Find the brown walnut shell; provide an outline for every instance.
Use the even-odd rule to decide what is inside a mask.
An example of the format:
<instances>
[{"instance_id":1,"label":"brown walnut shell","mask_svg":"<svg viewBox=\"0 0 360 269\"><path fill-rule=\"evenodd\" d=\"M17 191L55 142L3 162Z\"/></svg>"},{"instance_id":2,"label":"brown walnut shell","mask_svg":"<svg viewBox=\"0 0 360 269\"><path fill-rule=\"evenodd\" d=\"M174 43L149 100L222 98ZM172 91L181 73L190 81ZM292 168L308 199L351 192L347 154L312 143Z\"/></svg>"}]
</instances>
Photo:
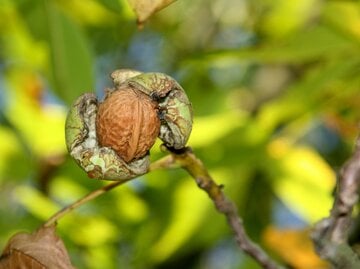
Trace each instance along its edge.
<instances>
[{"instance_id":1,"label":"brown walnut shell","mask_svg":"<svg viewBox=\"0 0 360 269\"><path fill-rule=\"evenodd\" d=\"M153 145L159 133L160 125L160 120L157 111L157 105L150 97L139 91L128 87L122 87L108 94L103 102L99 104L96 121L96 129L99 145L112 148L125 162L129 162L133 160L143 157Z\"/></svg>"}]
</instances>

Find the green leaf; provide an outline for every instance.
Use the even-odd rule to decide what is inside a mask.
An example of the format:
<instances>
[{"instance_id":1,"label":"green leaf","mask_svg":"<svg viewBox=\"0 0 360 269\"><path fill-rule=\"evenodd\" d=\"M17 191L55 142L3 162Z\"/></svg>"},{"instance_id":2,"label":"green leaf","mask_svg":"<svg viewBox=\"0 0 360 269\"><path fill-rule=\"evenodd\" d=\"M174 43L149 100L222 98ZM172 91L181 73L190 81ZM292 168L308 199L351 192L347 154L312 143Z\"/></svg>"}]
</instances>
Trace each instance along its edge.
<instances>
[{"instance_id":1,"label":"green leaf","mask_svg":"<svg viewBox=\"0 0 360 269\"><path fill-rule=\"evenodd\" d=\"M84 92L93 91L94 79L92 55L89 48L88 43L84 36L78 27L55 6L55 4L50 1L46 1L45 6L48 19L49 39L51 55L51 63L52 79L54 83L54 89L58 95L61 98L68 103L72 103L74 99Z\"/></svg>"},{"instance_id":2,"label":"green leaf","mask_svg":"<svg viewBox=\"0 0 360 269\"><path fill-rule=\"evenodd\" d=\"M1 147L0 156L0 184L4 180L22 179L26 177L31 173L31 169L33 169L32 164L28 159L29 158L24 148L21 144L21 141L17 138L16 133L5 127L0 125L0 149Z\"/></svg>"},{"instance_id":3,"label":"green leaf","mask_svg":"<svg viewBox=\"0 0 360 269\"><path fill-rule=\"evenodd\" d=\"M165 260L180 248L184 244L187 242L200 226L212 202L202 193L196 190L194 184L191 180L187 180L178 185L174 197L174 205L173 212L174 216L172 217L171 222L166 228L158 240L153 246L151 250L151 255L154 261L159 262Z\"/></svg>"},{"instance_id":4,"label":"green leaf","mask_svg":"<svg viewBox=\"0 0 360 269\"><path fill-rule=\"evenodd\" d=\"M334 27L336 29L346 36L353 39L356 43L360 41L360 14L359 3L350 1L331 1L327 2L324 8L323 16L324 20Z\"/></svg>"},{"instance_id":5,"label":"green leaf","mask_svg":"<svg viewBox=\"0 0 360 269\"><path fill-rule=\"evenodd\" d=\"M276 40L272 42L267 42L263 45L261 45L247 49L238 49L214 52L206 55L206 58L217 61L229 61L248 60L263 63L299 63L316 59L314 58L335 56L350 50L358 50L357 45L349 40L326 27L320 25L304 31L300 31L293 35L281 40Z\"/></svg>"},{"instance_id":6,"label":"green leaf","mask_svg":"<svg viewBox=\"0 0 360 269\"><path fill-rule=\"evenodd\" d=\"M121 12L122 8L123 9L122 5L119 0L101 0L97 1L100 3L104 6L110 10L117 12Z\"/></svg>"},{"instance_id":7,"label":"green leaf","mask_svg":"<svg viewBox=\"0 0 360 269\"><path fill-rule=\"evenodd\" d=\"M324 95L327 94L330 96L338 96L342 94L346 91L346 86L339 83L349 84L350 80L345 76L356 69L359 64L360 60L358 57L353 57L347 61L335 60L312 69L311 71L304 75L302 79L297 81L292 85L287 88L289 89L286 93L261 107L259 114L258 121L263 130L267 130L269 135L279 124L291 121L303 116L316 114L320 110L330 105L324 101ZM333 85L342 85L341 92ZM302 99L302 103L298 101ZM343 80L346 82L341 82Z\"/></svg>"}]
</instances>

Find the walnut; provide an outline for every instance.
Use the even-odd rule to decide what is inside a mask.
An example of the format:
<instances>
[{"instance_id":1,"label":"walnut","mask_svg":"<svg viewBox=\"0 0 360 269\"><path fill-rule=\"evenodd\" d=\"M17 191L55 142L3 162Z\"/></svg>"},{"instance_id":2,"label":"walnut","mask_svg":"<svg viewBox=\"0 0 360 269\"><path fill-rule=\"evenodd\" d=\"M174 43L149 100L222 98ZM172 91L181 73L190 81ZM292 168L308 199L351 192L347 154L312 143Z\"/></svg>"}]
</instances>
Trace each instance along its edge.
<instances>
[{"instance_id":1,"label":"walnut","mask_svg":"<svg viewBox=\"0 0 360 269\"><path fill-rule=\"evenodd\" d=\"M181 149L185 147L192 129L192 106L184 90L174 79L163 73L143 73L139 71L126 69L114 70L111 75L115 88L107 94L104 101L100 103L94 93L85 93L77 98L71 107L67 116L65 126L65 136L67 148L70 154L81 168L87 173L89 177L107 180L113 180L121 182L144 174L149 171L150 161L149 151L158 136L169 149Z\"/></svg>"},{"instance_id":2,"label":"walnut","mask_svg":"<svg viewBox=\"0 0 360 269\"><path fill-rule=\"evenodd\" d=\"M147 95L138 90L131 88L127 86L123 86L116 89L108 94L103 102L99 104L96 122L96 132L100 146L109 147L113 149L126 163L136 159L143 157L153 145L159 133L160 127L160 120L158 116L157 104Z\"/></svg>"}]
</instances>

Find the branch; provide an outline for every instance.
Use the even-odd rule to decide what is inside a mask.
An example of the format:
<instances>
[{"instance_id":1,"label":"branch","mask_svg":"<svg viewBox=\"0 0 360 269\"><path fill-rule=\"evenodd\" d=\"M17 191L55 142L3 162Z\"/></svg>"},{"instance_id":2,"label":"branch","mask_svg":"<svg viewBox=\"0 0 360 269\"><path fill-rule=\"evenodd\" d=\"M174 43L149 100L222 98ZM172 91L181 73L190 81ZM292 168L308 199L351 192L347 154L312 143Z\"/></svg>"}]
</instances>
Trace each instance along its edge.
<instances>
[{"instance_id":1,"label":"branch","mask_svg":"<svg viewBox=\"0 0 360 269\"><path fill-rule=\"evenodd\" d=\"M349 232L352 219L351 217L354 205L358 202L359 198L360 180L360 136L357 140L355 150L352 157L345 163L341 170L337 185L334 203L329 217L318 222L315 226L312 234L312 238L315 244L316 250L321 257L327 260L337 268L349 269L360 268L360 260L356 253L352 249L348 243Z\"/></svg>"},{"instance_id":2,"label":"branch","mask_svg":"<svg viewBox=\"0 0 360 269\"><path fill-rule=\"evenodd\" d=\"M251 240L246 233L241 219L238 215L236 205L226 197L222 190L223 186L216 184L201 161L193 153L190 148L184 148L183 150L175 151L170 149L174 163L178 163L184 169L194 178L199 188L205 191L213 202L218 211L226 216L229 225L234 232L236 241L239 247L246 253L257 261L263 268L270 269L275 269L282 268L266 254L267 253Z\"/></svg>"},{"instance_id":3,"label":"branch","mask_svg":"<svg viewBox=\"0 0 360 269\"><path fill-rule=\"evenodd\" d=\"M171 154L151 164L149 172L160 169L167 169L179 167L179 166L186 170L195 180L198 186L207 193L214 203L217 210L226 216L229 225L234 232L236 241L239 247L246 253L255 259L263 268L270 269L278 269L282 268L266 254L267 253L251 240L246 233L241 219L237 213L237 209L234 203L227 199L222 190L222 186L216 184L201 161L193 154L190 148L185 148L181 150L170 150ZM88 202L118 186L119 186L130 180L124 180L111 183L96 190L91 192L78 200L57 212L43 224L43 227L49 227L55 224L60 219L78 207Z\"/></svg>"},{"instance_id":4,"label":"branch","mask_svg":"<svg viewBox=\"0 0 360 269\"><path fill-rule=\"evenodd\" d=\"M83 197L69 205L63 208L57 212L46 221L43 225L43 227L49 227L57 223L57 221L75 209L88 202L107 192L116 187L125 183L130 180L128 178L127 180L117 181L104 186L89 193ZM172 166L171 161L171 156L169 155L151 164L149 168L149 172L159 169Z\"/></svg>"}]
</instances>

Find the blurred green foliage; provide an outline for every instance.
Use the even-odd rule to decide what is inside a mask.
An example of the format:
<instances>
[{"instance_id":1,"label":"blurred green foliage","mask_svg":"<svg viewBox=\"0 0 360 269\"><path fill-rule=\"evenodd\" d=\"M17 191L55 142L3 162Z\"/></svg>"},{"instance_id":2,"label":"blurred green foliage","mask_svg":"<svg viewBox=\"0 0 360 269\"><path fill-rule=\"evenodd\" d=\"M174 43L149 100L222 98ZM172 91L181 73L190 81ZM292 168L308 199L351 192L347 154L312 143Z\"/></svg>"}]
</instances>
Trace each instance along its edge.
<instances>
[{"instance_id":1,"label":"blurred green foliage","mask_svg":"<svg viewBox=\"0 0 360 269\"><path fill-rule=\"evenodd\" d=\"M114 69L125 68L164 72L176 78L188 93L194 108L194 128L189 144L204 162L217 182L225 185L225 193L236 202L250 235L271 252L298 268L311 268L295 255L289 260L271 245L273 235L263 232L271 225L280 229L305 227L326 216L331 205L336 172L349 154L358 129L360 100L360 1L280 0L177 1L151 18L142 31L137 29L135 16L125 0L0 0L0 249L10 236L20 230L33 230L57 210L106 183L89 179L67 155L64 140L64 120L69 105L83 92L96 91L100 97L111 84L108 74ZM239 252L223 217L217 214L211 202L183 170L155 171L118 188L78 209L58 223L58 231L66 244L76 268L194 268L198 269L233 268L260 268L253 261ZM160 142L152 149L152 160L161 158Z\"/></svg>"}]
</instances>

